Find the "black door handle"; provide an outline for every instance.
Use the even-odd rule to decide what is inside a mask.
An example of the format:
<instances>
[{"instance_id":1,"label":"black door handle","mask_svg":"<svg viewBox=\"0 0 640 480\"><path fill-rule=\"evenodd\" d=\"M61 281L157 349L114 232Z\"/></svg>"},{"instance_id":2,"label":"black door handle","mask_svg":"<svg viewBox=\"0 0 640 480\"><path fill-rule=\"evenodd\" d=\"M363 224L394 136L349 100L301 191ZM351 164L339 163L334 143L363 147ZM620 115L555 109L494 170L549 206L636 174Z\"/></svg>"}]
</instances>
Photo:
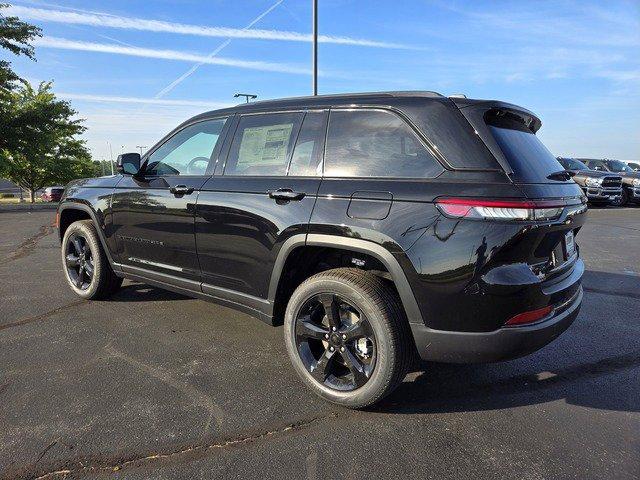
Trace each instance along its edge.
<instances>
[{"instance_id":1,"label":"black door handle","mask_svg":"<svg viewBox=\"0 0 640 480\"><path fill-rule=\"evenodd\" d=\"M190 194L195 190L191 187L188 187L185 185L175 185L168 190L175 195L181 195Z\"/></svg>"},{"instance_id":2,"label":"black door handle","mask_svg":"<svg viewBox=\"0 0 640 480\"><path fill-rule=\"evenodd\" d=\"M277 189L279 190L271 191L267 192L270 198L277 200L292 201L298 201L304 198L306 194L303 192L296 192L290 189Z\"/></svg>"}]
</instances>

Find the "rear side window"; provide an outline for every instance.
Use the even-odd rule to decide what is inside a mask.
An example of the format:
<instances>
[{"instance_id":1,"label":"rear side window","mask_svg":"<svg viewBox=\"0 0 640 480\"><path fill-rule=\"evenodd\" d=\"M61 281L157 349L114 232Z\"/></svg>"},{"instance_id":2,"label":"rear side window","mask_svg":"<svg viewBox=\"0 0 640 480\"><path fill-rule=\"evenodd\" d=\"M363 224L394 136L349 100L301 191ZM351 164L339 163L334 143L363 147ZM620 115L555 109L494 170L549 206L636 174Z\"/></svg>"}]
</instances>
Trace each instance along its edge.
<instances>
[{"instance_id":1,"label":"rear side window","mask_svg":"<svg viewBox=\"0 0 640 480\"><path fill-rule=\"evenodd\" d=\"M269 176L285 176L294 141L303 115L299 113L279 113L277 114L269 114L249 115L241 117L233 141L224 171L224 175Z\"/></svg>"},{"instance_id":2,"label":"rear side window","mask_svg":"<svg viewBox=\"0 0 640 480\"><path fill-rule=\"evenodd\" d=\"M485 116L485 120L492 134L514 173L515 178L519 181L530 183L549 183L548 175L564 169L556 158L530 129L522 118L509 112L500 111L498 112L489 112Z\"/></svg>"},{"instance_id":3,"label":"rear side window","mask_svg":"<svg viewBox=\"0 0 640 480\"><path fill-rule=\"evenodd\" d=\"M433 178L440 174L444 169L420 141L414 132L405 121L392 112L377 110L333 110L330 115L325 156L324 175L332 177L386 177L409 178Z\"/></svg>"}]
</instances>

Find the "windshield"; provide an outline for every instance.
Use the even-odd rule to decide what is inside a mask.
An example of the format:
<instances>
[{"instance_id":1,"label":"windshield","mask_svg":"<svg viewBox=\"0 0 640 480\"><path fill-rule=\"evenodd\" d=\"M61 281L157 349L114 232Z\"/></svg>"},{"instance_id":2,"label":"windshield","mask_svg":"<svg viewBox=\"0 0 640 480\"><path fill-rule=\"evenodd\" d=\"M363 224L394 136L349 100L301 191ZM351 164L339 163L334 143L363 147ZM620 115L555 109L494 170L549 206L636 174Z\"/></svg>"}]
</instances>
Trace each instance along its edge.
<instances>
[{"instance_id":1,"label":"windshield","mask_svg":"<svg viewBox=\"0 0 640 480\"><path fill-rule=\"evenodd\" d=\"M623 162L622 162L618 160L607 160L606 163L610 170L614 172L633 172L633 169L631 168Z\"/></svg>"},{"instance_id":2,"label":"windshield","mask_svg":"<svg viewBox=\"0 0 640 480\"><path fill-rule=\"evenodd\" d=\"M589 169L585 164L578 160L571 158L561 158L559 160L562 165L565 166L566 169L571 170L589 170Z\"/></svg>"}]
</instances>

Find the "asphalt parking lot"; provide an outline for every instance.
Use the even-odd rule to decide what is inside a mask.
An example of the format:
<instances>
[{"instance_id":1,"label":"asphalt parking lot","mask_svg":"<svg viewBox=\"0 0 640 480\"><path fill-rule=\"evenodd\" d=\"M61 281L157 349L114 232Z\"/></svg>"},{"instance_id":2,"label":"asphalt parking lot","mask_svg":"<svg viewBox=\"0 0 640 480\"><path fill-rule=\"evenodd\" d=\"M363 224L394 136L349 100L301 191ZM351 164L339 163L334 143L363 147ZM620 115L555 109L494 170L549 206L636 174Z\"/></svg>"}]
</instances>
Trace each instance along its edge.
<instances>
[{"instance_id":1,"label":"asphalt parking lot","mask_svg":"<svg viewBox=\"0 0 640 480\"><path fill-rule=\"evenodd\" d=\"M463 366L429 364L425 373L412 373L392 396L371 411L350 411L329 405L307 393L289 365L282 338L282 328L273 328L232 310L130 282L110 301L86 302L74 296L64 283L52 211L0 213L0 478L306 478L528 478L639 478L640 468L640 208L592 210L577 242L587 265L583 310L574 325L557 341L529 357L500 364Z\"/></svg>"}]
</instances>

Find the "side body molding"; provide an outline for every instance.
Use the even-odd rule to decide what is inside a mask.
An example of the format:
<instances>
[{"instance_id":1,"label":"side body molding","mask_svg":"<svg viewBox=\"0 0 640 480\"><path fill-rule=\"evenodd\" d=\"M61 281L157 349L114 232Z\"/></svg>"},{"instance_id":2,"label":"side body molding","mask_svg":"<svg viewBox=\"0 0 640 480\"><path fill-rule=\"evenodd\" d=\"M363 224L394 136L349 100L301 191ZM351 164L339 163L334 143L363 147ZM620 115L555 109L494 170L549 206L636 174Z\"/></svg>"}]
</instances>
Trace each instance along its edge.
<instances>
[{"instance_id":1,"label":"side body molding","mask_svg":"<svg viewBox=\"0 0 640 480\"><path fill-rule=\"evenodd\" d=\"M321 246L333 248L340 248L370 255L382 262L390 273L394 281L410 323L423 323L421 314L415 297L405 274L397 260L389 251L380 245L366 240L323 234L308 234L305 242L305 235L300 234L289 238L282 246L275 263L271 278L269 290L269 302L273 305L275 299L279 281L283 267L290 252L297 247L306 245L311 246Z\"/></svg>"}]
</instances>

